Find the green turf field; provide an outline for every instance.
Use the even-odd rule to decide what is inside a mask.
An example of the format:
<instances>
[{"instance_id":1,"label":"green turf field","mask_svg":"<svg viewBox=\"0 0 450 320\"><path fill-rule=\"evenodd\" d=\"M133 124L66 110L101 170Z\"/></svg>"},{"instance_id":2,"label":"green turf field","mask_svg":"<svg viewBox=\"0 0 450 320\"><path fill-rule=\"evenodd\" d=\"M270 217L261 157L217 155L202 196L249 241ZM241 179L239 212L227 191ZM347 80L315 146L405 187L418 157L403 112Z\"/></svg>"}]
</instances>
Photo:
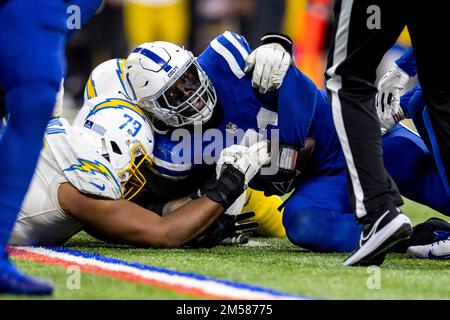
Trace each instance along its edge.
<instances>
[{"instance_id":1,"label":"green turf field","mask_svg":"<svg viewBox=\"0 0 450 320\"><path fill-rule=\"evenodd\" d=\"M380 271L380 289L369 289L367 283L370 276L367 269L362 267L344 268L342 264L345 254L317 254L305 252L292 245L285 239L274 239L256 238L258 246L248 247L219 247L207 250L190 250L186 249L166 250L137 249L106 244L81 233L67 243L70 248L135 262L182 271L203 274L214 277L248 283L289 293L328 299L450 299L450 261L436 261L414 260L398 254L390 254ZM111 279L107 277L82 273L81 288L77 290L68 290L66 284L68 275L64 268L38 264L18 259L14 260L23 271L52 281L57 286L53 298L62 299L192 299L193 297L155 288L147 285L140 285ZM409 202L403 208L416 224L434 215L442 217L428 209ZM10 295L1 298L15 298Z\"/></svg>"}]
</instances>

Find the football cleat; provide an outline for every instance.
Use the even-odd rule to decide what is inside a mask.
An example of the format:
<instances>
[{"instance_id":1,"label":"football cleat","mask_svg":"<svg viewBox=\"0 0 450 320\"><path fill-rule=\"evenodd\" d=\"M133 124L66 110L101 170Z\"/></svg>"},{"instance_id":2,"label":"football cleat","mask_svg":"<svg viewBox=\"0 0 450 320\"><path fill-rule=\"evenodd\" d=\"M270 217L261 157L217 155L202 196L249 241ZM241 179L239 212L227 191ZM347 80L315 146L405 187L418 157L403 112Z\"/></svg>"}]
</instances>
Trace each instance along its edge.
<instances>
[{"instance_id":1,"label":"football cleat","mask_svg":"<svg viewBox=\"0 0 450 320\"><path fill-rule=\"evenodd\" d=\"M450 238L447 239L439 241L431 244L418 246L412 246L407 249L407 256L414 258L430 259L439 260L450 260Z\"/></svg>"},{"instance_id":2,"label":"football cleat","mask_svg":"<svg viewBox=\"0 0 450 320\"><path fill-rule=\"evenodd\" d=\"M2 258L0 255L0 294L27 295L31 296L38 295L51 295L53 291L53 287L50 283L21 274L9 260L6 254Z\"/></svg>"},{"instance_id":3,"label":"football cleat","mask_svg":"<svg viewBox=\"0 0 450 320\"><path fill-rule=\"evenodd\" d=\"M344 261L344 266L356 266L381 265L388 250L397 243L402 240L410 238L413 232L413 230L410 219L397 208L387 211L375 220L366 217L364 221L364 226L357 249Z\"/></svg>"},{"instance_id":4,"label":"football cleat","mask_svg":"<svg viewBox=\"0 0 450 320\"><path fill-rule=\"evenodd\" d=\"M392 248L392 252L402 253L406 253L408 248L414 246L421 246L431 244L438 241L448 239L450 236L450 223L446 221L439 218L433 217L424 222L414 226L413 230L413 234L411 238L407 240L402 241L397 244Z\"/></svg>"}]
</instances>

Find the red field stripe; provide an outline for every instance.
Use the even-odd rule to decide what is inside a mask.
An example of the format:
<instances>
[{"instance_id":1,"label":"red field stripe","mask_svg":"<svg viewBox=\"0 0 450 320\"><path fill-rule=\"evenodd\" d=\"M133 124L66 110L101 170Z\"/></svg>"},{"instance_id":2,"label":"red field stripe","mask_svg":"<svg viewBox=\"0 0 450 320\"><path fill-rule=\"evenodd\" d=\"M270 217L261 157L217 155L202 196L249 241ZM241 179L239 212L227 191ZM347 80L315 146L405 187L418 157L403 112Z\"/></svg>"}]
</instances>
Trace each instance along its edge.
<instances>
[{"instance_id":1,"label":"red field stripe","mask_svg":"<svg viewBox=\"0 0 450 320\"><path fill-rule=\"evenodd\" d=\"M127 272L107 270L99 267L89 265L79 264L80 263L66 261L62 259L50 257L44 255L28 252L28 251L9 247L9 253L13 256L20 259L30 260L41 264L59 266L65 268L76 265L84 272L102 276L105 276L125 281L141 284L149 285L155 287L202 298L213 299L233 300L232 298L204 292L203 290L185 287L186 286L175 285L155 280L144 278Z\"/></svg>"}]
</instances>

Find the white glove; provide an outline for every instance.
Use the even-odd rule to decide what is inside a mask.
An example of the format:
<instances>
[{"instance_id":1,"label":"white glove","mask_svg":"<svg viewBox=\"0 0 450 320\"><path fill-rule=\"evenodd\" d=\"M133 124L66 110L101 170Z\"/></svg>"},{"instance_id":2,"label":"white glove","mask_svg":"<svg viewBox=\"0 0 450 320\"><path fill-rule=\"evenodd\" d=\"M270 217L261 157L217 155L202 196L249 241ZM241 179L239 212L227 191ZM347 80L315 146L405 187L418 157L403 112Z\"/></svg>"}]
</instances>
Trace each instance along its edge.
<instances>
[{"instance_id":1,"label":"white glove","mask_svg":"<svg viewBox=\"0 0 450 320\"><path fill-rule=\"evenodd\" d=\"M272 91L277 89L281 86L285 76L292 62L292 58L288 52L283 47L283 46L277 43L269 43L256 48L246 59L246 65L245 72L248 73L254 68L252 80L252 84L254 88L259 88L259 92L264 94L268 91Z\"/></svg>"},{"instance_id":2,"label":"white glove","mask_svg":"<svg viewBox=\"0 0 450 320\"><path fill-rule=\"evenodd\" d=\"M216 168L216 172L217 178L219 178L225 164L233 166L245 175L245 186L248 186L249 183L261 168L264 165L270 162L270 156L268 150L268 144L266 140L255 144L249 147L238 145L231 146L223 150L220 155Z\"/></svg>"},{"instance_id":3,"label":"white glove","mask_svg":"<svg viewBox=\"0 0 450 320\"><path fill-rule=\"evenodd\" d=\"M396 66L385 74L380 80L378 84L378 92L376 96L376 108L380 123L381 129L383 135L389 131L392 127L406 117L400 105L400 98L405 87L408 83L410 79L409 75L396 65Z\"/></svg>"},{"instance_id":4,"label":"white glove","mask_svg":"<svg viewBox=\"0 0 450 320\"><path fill-rule=\"evenodd\" d=\"M410 79L409 75L396 65L396 66L386 73L380 80L378 84L378 92L376 98L376 102L377 110L381 110L383 112L389 105L396 106L400 107L400 101L401 93L404 89Z\"/></svg>"},{"instance_id":5,"label":"white glove","mask_svg":"<svg viewBox=\"0 0 450 320\"><path fill-rule=\"evenodd\" d=\"M249 147L252 145L262 141L264 141L265 136L261 133L260 133L253 129L248 129L244 134L244 135L240 143L239 144L244 146Z\"/></svg>"}]
</instances>

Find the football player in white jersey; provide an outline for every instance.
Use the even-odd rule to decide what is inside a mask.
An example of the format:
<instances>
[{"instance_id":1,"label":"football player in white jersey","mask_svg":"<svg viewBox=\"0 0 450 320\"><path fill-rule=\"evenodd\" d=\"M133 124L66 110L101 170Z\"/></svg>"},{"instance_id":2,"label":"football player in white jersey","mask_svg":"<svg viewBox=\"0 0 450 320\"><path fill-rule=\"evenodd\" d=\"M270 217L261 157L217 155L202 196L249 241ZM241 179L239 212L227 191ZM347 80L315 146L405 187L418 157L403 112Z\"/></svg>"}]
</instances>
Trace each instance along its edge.
<instances>
[{"instance_id":1,"label":"football player in white jersey","mask_svg":"<svg viewBox=\"0 0 450 320\"><path fill-rule=\"evenodd\" d=\"M278 196L266 197L262 192L251 189L247 189L246 197L241 197L241 202L226 212L232 214L250 211L255 213L254 221L258 221L259 225L256 231L259 235L273 237L282 237L286 235L282 222L282 201ZM107 96L115 99L119 99L117 103L131 101L131 93L127 91L125 75L126 59L111 59L100 64L93 70L86 84L84 96L85 101L97 96ZM254 85L265 90L272 90L280 85L281 81L277 77L279 68L287 69L290 64L290 55L284 52L282 46L278 47L274 44L261 46L253 52L250 67L255 69ZM177 164L162 160L155 154L152 172L160 175L160 178L151 179L158 194L173 194L175 190L185 189L185 184L192 184L191 180L178 177L172 174L177 171L186 172L187 165ZM156 208L160 214L169 211L180 203L184 203L188 200L182 195L177 195ZM84 105L73 122L81 126L88 120L91 106ZM168 171L170 174L160 174L158 170ZM276 70L276 72L263 72L263 70ZM156 198L152 194L149 198ZM162 149L157 145L156 149ZM172 200L178 198L178 201Z\"/></svg>"},{"instance_id":2,"label":"football player in white jersey","mask_svg":"<svg viewBox=\"0 0 450 320\"><path fill-rule=\"evenodd\" d=\"M39 163L10 239L10 245L55 245L63 243L82 229L86 229L99 238L112 242L145 247L178 247L195 238L216 220L242 193L254 175L269 158L266 142L250 147L237 146L224 150L218 163L216 180L205 186L204 196L181 206L162 217L129 201L138 195L146 183L141 171L144 167L152 165L152 156L154 137L145 115L136 105L128 102L117 103L117 99L97 97L86 101L90 114L89 121L80 126L76 125L71 126L64 118L53 118L47 129Z\"/></svg>"}]
</instances>

